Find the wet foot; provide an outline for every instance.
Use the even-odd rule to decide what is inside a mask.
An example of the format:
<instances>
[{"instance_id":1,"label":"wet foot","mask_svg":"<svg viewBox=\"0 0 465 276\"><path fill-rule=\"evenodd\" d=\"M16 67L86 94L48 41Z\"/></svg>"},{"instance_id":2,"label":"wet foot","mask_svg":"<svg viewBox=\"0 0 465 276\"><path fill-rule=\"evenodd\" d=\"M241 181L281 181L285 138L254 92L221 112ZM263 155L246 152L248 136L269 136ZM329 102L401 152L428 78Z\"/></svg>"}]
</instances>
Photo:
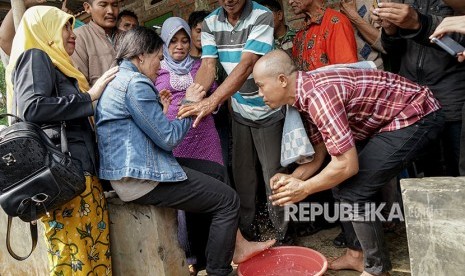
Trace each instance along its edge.
<instances>
[{"instance_id":1,"label":"wet foot","mask_svg":"<svg viewBox=\"0 0 465 276\"><path fill-rule=\"evenodd\" d=\"M240 240L236 240L236 245L233 257L233 262L237 264L241 263L269 248L275 244L276 240L274 239L263 242L250 242L244 239Z\"/></svg>"},{"instance_id":2,"label":"wet foot","mask_svg":"<svg viewBox=\"0 0 465 276\"><path fill-rule=\"evenodd\" d=\"M346 254L330 262L328 268L332 270L355 270L360 272L364 272L363 252L359 251L353 250L347 249Z\"/></svg>"}]
</instances>

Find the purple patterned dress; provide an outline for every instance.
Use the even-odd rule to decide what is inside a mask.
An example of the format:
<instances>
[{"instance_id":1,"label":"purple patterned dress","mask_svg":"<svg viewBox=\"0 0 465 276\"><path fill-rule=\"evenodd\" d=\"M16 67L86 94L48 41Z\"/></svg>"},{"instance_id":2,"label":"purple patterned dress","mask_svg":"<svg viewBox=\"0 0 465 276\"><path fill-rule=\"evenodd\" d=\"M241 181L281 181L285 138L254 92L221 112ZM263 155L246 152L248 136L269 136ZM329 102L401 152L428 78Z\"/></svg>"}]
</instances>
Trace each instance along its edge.
<instances>
[{"instance_id":1,"label":"purple patterned dress","mask_svg":"<svg viewBox=\"0 0 465 276\"><path fill-rule=\"evenodd\" d=\"M213 116L209 115L204 118L196 128L190 128L184 139L173 151L175 157L199 159L212 161L222 165L223 163L220 140L215 125ZM174 120L178 112L180 101L184 98L186 90L193 82L196 74L201 64L201 60L196 60L193 65L190 73L183 75L177 75L169 69L164 61L161 62L161 69L155 83L157 90L160 91L167 88L172 94L172 100L167 113L168 120ZM215 82L209 92L210 94L218 87Z\"/></svg>"}]
</instances>

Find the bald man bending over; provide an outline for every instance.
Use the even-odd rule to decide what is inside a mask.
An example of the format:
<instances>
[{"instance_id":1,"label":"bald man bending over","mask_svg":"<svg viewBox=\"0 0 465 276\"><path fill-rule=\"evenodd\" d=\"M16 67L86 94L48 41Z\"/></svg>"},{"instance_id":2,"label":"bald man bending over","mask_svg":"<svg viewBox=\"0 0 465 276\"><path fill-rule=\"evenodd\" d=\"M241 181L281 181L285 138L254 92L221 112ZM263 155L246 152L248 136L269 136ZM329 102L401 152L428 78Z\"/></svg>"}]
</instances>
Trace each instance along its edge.
<instances>
[{"instance_id":1,"label":"bald man bending over","mask_svg":"<svg viewBox=\"0 0 465 276\"><path fill-rule=\"evenodd\" d=\"M296 108L308 118L309 136L315 148L315 161L299 166L292 175L276 174L270 181L272 192L270 199L274 205L282 205L299 202L311 194L328 189L333 189L333 193L345 204L350 207L351 219L342 223L348 237L348 249L346 254L331 263L330 269L351 269L360 271L364 275L389 275L391 264L379 219L370 220L370 210L365 208L365 203L374 203L376 193L391 179L400 173L404 165L416 157L429 142L436 139L444 123L444 118L439 104L428 88L420 86L396 74L375 70L339 68L310 73L298 71L286 53L280 50L275 50L262 57L254 66L253 76L265 103L273 109L288 104ZM327 153L331 156L331 161L317 174ZM362 251L356 245L357 240L361 243Z\"/></svg>"}]
</instances>

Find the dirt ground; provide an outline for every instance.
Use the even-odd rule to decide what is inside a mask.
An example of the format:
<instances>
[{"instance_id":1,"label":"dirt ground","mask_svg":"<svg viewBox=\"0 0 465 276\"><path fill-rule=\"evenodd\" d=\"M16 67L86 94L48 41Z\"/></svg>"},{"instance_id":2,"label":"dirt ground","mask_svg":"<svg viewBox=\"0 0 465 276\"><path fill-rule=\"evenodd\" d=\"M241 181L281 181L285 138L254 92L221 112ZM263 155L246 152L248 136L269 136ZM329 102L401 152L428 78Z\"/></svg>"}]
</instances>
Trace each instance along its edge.
<instances>
[{"instance_id":1,"label":"dirt ground","mask_svg":"<svg viewBox=\"0 0 465 276\"><path fill-rule=\"evenodd\" d=\"M410 275L410 268L408 250L406 234L404 224L397 226L394 231L385 234L385 238L390 251L390 254L393 267L391 274L393 276L405 276ZM332 241L339 233L339 227L335 227L327 230L323 230L313 235L300 238L296 240L296 245L304 246L318 251L324 255L328 260L341 255L345 252L345 249L337 248L333 246ZM333 276L357 276L361 274L353 271L334 271L328 270L324 275Z\"/></svg>"},{"instance_id":2,"label":"dirt ground","mask_svg":"<svg viewBox=\"0 0 465 276\"><path fill-rule=\"evenodd\" d=\"M399 224L392 230L385 233L385 238L390 251L391 260L394 269L390 272L392 276L406 276L411 275L410 270L409 257L406 233L404 224ZM330 229L320 231L315 234L294 239L296 246L302 246L310 248L320 252L329 260L329 259L337 257L341 255L345 252L345 249L337 248L333 246L332 241L339 233L340 229L338 226ZM357 276L361 274L353 271L333 271L329 270L323 275L330 276ZM205 271L201 271L198 275L203 276L207 275ZM236 266L234 266L234 272L229 276L236 276ZM301 276L299 275L282 275L285 276Z\"/></svg>"},{"instance_id":3,"label":"dirt ground","mask_svg":"<svg viewBox=\"0 0 465 276\"><path fill-rule=\"evenodd\" d=\"M404 223L399 223L386 232L385 230L385 239L390 252L390 255L393 268L389 273L393 276L411 276L406 229ZM308 247L321 253L326 257L328 261L344 254L346 249L344 248L336 248L331 241L340 233L340 227L336 224L338 226L328 229L322 230L314 234L302 237L297 237L293 235L295 245L298 246ZM268 217L268 211L263 196L265 191L259 191L262 197L257 202L257 207L256 224L259 225L259 231L262 239L270 239L274 237L273 227ZM323 275L328 276L357 276L361 273L354 271L333 271L329 270ZM228 276L237 276L236 270L237 266L233 264L234 271ZM205 271L201 271L198 275L203 276L207 275ZM309 276L307 275L282 275L285 276Z\"/></svg>"}]
</instances>

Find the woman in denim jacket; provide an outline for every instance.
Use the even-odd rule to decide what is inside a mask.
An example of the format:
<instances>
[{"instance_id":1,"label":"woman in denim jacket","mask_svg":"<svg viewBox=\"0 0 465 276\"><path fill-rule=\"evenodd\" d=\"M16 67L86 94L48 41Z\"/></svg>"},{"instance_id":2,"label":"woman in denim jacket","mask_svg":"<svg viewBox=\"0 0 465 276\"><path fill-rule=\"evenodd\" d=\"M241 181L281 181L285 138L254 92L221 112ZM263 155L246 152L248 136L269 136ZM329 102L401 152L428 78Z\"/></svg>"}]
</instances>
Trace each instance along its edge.
<instances>
[{"instance_id":1,"label":"woman in denim jacket","mask_svg":"<svg viewBox=\"0 0 465 276\"><path fill-rule=\"evenodd\" d=\"M123 37L117 50L116 58L119 65L119 71L114 80L109 83L98 103L96 111L96 121L99 151L101 155L99 176L109 181L122 201L166 207L195 212L212 214L208 243L206 248L207 266L206 270L209 275L228 275L232 270L231 263L234 254L235 260L254 254L262 249L258 243L249 244L245 239L237 244L238 251L234 252L238 223L239 199L235 191L223 183L199 172L179 165L171 152L181 141L189 129L192 122L191 118L169 121L164 114L159 95L153 84L157 77L163 55L161 50L163 42L153 29L138 27L129 32ZM203 87L194 83L187 89L185 98L181 104L197 101L204 97Z\"/></svg>"}]
</instances>

